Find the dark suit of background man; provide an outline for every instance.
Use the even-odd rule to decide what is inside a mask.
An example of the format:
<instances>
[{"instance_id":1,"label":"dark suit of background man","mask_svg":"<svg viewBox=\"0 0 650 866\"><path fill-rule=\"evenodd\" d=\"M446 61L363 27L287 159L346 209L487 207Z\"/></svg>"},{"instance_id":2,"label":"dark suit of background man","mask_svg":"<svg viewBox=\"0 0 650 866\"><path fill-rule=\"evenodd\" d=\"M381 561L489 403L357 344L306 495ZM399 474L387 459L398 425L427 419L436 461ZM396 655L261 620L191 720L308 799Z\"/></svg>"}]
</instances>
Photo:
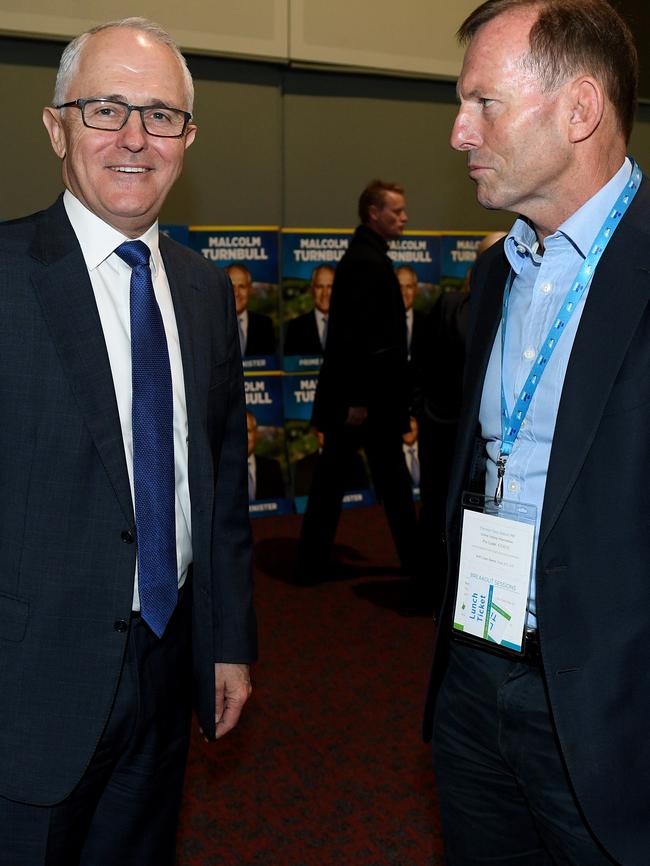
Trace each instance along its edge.
<instances>
[{"instance_id":1,"label":"dark suit of background man","mask_svg":"<svg viewBox=\"0 0 650 866\"><path fill-rule=\"evenodd\" d=\"M650 189L643 178L627 211L634 176L625 150L634 119L637 63L632 35L605 0L557 0L535 3L490 0L469 16L458 32L468 46L458 85L460 106L451 137L452 146L465 154L480 204L521 214L505 241L497 243L477 261L472 282L464 395L455 460L450 481L447 529L450 552L450 578L436 650L432 688L434 757L448 864L559 864L644 866L650 849L649 778L650 517ZM614 212L623 214L594 270L581 283L586 286L543 371L522 428L505 465L503 499L538 506L527 650L517 660L449 640L458 568L462 491L470 489L494 497L497 483L496 460L501 447L501 333L504 329L503 386L509 414L563 304L565 296L591 255L602 227ZM502 301L509 272L512 281L505 330L502 326ZM484 468L480 482L471 478L481 455Z\"/></svg>"},{"instance_id":2,"label":"dark suit of background man","mask_svg":"<svg viewBox=\"0 0 650 866\"><path fill-rule=\"evenodd\" d=\"M400 237L407 221L404 191L397 185L374 181L362 193L359 202L360 223L336 271L330 306L328 337L314 402L313 425L325 434L323 451L312 484L300 538L300 576L306 583L319 579L327 566L338 523L350 453L364 447L375 487L381 497L404 572L414 574L416 551L416 520L410 482L401 447L401 434L409 429L405 311L400 289L388 252L388 239Z\"/></svg>"},{"instance_id":3,"label":"dark suit of background man","mask_svg":"<svg viewBox=\"0 0 650 866\"><path fill-rule=\"evenodd\" d=\"M222 271L157 232L157 216L197 130L191 120L193 86L184 61L164 30L141 19L128 19L85 33L64 51L52 107L45 107L42 117L62 167L66 194L45 211L0 226L0 369L2 518L0 524L0 863L4 866L170 866L174 860L174 837L189 735L192 696L206 737L217 738L233 727L250 692L248 665L256 653L251 596L243 383L232 291ZM169 494L154 500L171 519L165 532L155 507L147 522L138 504L151 482L163 486L157 467L143 474L140 458L143 435L152 451L154 434L167 443ZM131 336L146 349L155 343L167 414L158 426L159 407L136 428L130 421L147 390L161 384L139 374L144 362L139 348L131 358ZM163 577L142 560L144 548L169 566ZM142 263L126 264L114 249L144 251ZM130 324L130 293L149 304ZM164 623L157 620L163 595L170 602ZM150 584L157 575L168 592Z\"/></svg>"},{"instance_id":4,"label":"dark suit of background man","mask_svg":"<svg viewBox=\"0 0 650 866\"><path fill-rule=\"evenodd\" d=\"M406 313L407 341L408 355L410 359L422 339L426 316L421 310L414 309L414 302L418 292L418 276L413 268L406 266L401 266L395 269L401 291Z\"/></svg>"},{"instance_id":5,"label":"dark suit of background man","mask_svg":"<svg viewBox=\"0 0 650 866\"><path fill-rule=\"evenodd\" d=\"M328 265L319 265L313 271L311 277L310 288L314 302L314 309L291 320L287 326L284 348L284 355L303 355L322 354L327 340L328 320L331 292L335 273L334 268Z\"/></svg>"},{"instance_id":6,"label":"dark suit of background man","mask_svg":"<svg viewBox=\"0 0 650 866\"><path fill-rule=\"evenodd\" d=\"M226 269L234 290L240 345L241 355L274 355L276 348L276 343L272 319L268 316L248 310L248 305L252 291L252 276L249 270L242 264L237 263L229 265Z\"/></svg>"}]
</instances>

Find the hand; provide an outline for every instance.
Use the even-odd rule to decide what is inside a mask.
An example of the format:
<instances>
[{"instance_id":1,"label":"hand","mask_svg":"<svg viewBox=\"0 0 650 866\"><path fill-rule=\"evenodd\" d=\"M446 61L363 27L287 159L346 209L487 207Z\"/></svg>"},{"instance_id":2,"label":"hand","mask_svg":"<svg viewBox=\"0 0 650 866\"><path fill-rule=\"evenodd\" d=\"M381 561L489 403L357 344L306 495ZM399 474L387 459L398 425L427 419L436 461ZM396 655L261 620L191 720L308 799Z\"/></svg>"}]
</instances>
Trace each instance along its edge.
<instances>
[{"instance_id":1,"label":"hand","mask_svg":"<svg viewBox=\"0 0 650 866\"><path fill-rule=\"evenodd\" d=\"M242 710L252 691L249 666L244 664L215 663L215 672L216 701L215 722L215 735L217 739L223 736L235 727L239 719Z\"/></svg>"},{"instance_id":2,"label":"hand","mask_svg":"<svg viewBox=\"0 0 650 866\"><path fill-rule=\"evenodd\" d=\"M348 408L348 412L345 424L351 426L357 427L362 425L367 418L368 412L367 408L364 406L353 406Z\"/></svg>"}]
</instances>

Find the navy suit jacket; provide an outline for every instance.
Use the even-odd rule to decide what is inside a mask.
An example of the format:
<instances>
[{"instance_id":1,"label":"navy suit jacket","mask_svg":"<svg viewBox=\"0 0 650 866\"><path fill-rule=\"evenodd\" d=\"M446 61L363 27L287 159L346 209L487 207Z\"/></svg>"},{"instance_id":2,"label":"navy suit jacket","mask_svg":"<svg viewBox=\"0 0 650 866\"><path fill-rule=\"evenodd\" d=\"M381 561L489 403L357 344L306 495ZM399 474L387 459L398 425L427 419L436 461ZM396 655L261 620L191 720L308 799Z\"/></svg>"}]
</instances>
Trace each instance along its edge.
<instances>
[{"instance_id":1,"label":"navy suit jacket","mask_svg":"<svg viewBox=\"0 0 650 866\"><path fill-rule=\"evenodd\" d=\"M547 476L536 565L538 624L544 674L559 741L573 787L589 825L612 856L626 866L646 864L650 838L648 811L650 688L650 406L650 185L646 179L610 242L596 270L572 350L560 402ZM430 736L435 695L446 666L460 537L460 503L462 491L470 487L477 441L479 408L486 369L500 318L507 265L501 242L486 252L477 263L472 287L464 399L450 487L447 522L450 579L441 618L424 731Z\"/></svg>"},{"instance_id":2,"label":"navy suit jacket","mask_svg":"<svg viewBox=\"0 0 650 866\"><path fill-rule=\"evenodd\" d=\"M0 227L0 615L0 795L29 803L50 804L63 800L80 779L104 728L117 686L128 634L119 625L130 618L136 551L133 507L110 366L92 287L78 243L60 198L50 209ZM214 662L249 662L255 657L255 624L251 601L244 394L233 293L221 270L161 234L160 246L173 300L181 347L188 417L193 566L193 666L197 711L208 736L214 733Z\"/></svg>"}]
</instances>

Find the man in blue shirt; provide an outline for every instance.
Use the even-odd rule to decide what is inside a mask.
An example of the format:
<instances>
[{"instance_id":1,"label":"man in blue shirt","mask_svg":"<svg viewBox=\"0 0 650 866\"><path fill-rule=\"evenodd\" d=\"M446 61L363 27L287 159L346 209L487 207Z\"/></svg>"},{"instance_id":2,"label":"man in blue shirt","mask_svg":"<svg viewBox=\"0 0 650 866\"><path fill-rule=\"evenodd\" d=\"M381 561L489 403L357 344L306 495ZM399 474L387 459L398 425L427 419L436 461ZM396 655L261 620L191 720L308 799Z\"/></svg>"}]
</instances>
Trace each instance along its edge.
<instances>
[{"instance_id":1,"label":"man in blue shirt","mask_svg":"<svg viewBox=\"0 0 650 866\"><path fill-rule=\"evenodd\" d=\"M473 277L464 398L457 451L451 478L447 522L450 575L436 650L425 728L432 737L448 865L569 863L578 866L646 863L650 837L647 802L650 755L646 733L650 696L645 653L650 641L649 449L650 401L650 190L626 150L636 108L637 56L630 31L605 0L488 0L467 18L458 33L467 50L458 86L460 105L450 142L465 155L480 204L520 215L506 239L483 256ZM468 554L462 492L471 491L500 504L500 514L524 506L537 513L530 541L531 577L520 652L506 652L491 638L466 640L458 627L466 581L458 569ZM497 570L486 578L497 592Z\"/></svg>"}]
</instances>

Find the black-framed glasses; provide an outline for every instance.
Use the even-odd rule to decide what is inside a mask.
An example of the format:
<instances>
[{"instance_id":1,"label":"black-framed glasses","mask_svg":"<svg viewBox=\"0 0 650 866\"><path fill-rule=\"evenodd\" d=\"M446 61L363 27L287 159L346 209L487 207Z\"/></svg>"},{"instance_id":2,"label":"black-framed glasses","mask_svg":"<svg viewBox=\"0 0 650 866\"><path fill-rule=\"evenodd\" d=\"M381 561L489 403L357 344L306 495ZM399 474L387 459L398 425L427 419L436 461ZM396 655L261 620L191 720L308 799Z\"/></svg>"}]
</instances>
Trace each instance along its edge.
<instances>
[{"instance_id":1,"label":"black-framed glasses","mask_svg":"<svg viewBox=\"0 0 650 866\"><path fill-rule=\"evenodd\" d=\"M145 131L150 135L158 137L177 138L182 136L192 115L186 111L161 105L136 106L121 101L104 98L81 98L53 107L57 109L76 107L80 108L83 124L89 128L117 132L123 128L134 110L139 113Z\"/></svg>"}]
</instances>

